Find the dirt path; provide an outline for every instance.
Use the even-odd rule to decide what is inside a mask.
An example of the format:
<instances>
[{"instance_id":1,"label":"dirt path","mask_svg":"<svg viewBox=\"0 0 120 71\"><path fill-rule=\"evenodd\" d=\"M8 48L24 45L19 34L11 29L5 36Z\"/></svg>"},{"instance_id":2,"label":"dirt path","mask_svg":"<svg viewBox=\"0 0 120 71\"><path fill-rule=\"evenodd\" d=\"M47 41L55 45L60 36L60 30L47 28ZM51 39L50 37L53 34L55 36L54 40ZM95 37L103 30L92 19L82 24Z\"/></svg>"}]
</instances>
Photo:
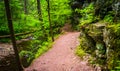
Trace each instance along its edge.
<instances>
[{"instance_id":1,"label":"dirt path","mask_svg":"<svg viewBox=\"0 0 120 71\"><path fill-rule=\"evenodd\" d=\"M93 68L87 65L87 62L80 60L79 57L77 57L74 53L75 48L79 45L79 43L78 38L80 33L78 32L70 32L68 33L67 33L59 37L55 42L53 46L54 47L49 50L49 51L38 58L34 60L30 67L26 68L25 71L93 71Z\"/></svg>"}]
</instances>

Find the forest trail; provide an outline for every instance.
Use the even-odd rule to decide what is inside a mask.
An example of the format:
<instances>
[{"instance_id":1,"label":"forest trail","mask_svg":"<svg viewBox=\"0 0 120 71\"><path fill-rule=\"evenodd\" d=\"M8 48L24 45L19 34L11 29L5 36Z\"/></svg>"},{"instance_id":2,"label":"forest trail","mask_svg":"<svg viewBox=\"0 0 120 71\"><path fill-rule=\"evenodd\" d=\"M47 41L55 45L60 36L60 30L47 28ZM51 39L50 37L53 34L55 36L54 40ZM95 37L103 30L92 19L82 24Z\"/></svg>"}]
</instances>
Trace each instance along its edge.
<instances>
[{"instance_id":1,"label":"forest trail","mask_svg":"<svg viewBox=\"0 0 120 71\"><path fill-rule=\"evenodd\" d=\"M32 64L27 68L26 67L25 71L93 71L93 68L87 65L87 62L80 60L80 58L76 56L74 51L77 46L79 45L79 41L78 38L80 34L80 32L69 32L67 33L66 33L62 35L56 40L55 41L53 47L47 52L38 58L34 60Z\"/></svg>"}]
</instances>

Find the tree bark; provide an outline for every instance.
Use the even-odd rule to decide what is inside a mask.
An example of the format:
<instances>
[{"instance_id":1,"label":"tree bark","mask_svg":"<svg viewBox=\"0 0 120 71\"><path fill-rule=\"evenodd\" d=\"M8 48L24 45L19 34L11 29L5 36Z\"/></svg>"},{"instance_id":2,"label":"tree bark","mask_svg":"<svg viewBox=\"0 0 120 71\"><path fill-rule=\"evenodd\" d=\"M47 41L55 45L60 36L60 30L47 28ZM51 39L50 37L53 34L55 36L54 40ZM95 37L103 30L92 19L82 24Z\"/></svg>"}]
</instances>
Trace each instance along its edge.
<instances>
[{"instance_id":1,"label":"tree bark","mask_svg":"<svg viewBox=\"0 0 120 71\"><path fill-rule=\"evenodd\" d=\"M50 34L52 38L52 41L54 41L53 29L52 28L51 20L50 16L51 18L50 11L50 1L48 0L47 1L48 7L47 5L48 9L48 16L50 27Z\"/></svg>"},{"instance_id":2,"label":"tree bark","mask_svg":"<svg viewBox=\"0 0 120 71\"><path fill-rule=\"evenodd\" d=\"M37 6L39 18L40 21L42 21L42 17L41 10L41 4L40 0L37 0Z\"/></svg>"},{"instance_id":3,"label":"tree bark","mask_svg":"<svg viewBox=\"0 0 120 71\"><path fill-rule=\"evenodd\" d=\"M25 14L28 14L27 6L27 2L29 1L25 0L24 1L24 10Z\"/></svg>"},{"instance_id":4,"label":"tree bark","mask_svg":"<svg viewBox=\"0 0 120 71\"><path fill-rule=\"evenodd\" d=\"M18 71L22 71L23 69L23 68L20 61L19 56L18 49L17 49L15 37L14 32L12 21L11 12L9 2L9 0L4 0L4 1L6 12L8 23L8 25L10 32L12 42L14 51L15 52L16 62L18 70Z\"/></svg>"}]
</instances>

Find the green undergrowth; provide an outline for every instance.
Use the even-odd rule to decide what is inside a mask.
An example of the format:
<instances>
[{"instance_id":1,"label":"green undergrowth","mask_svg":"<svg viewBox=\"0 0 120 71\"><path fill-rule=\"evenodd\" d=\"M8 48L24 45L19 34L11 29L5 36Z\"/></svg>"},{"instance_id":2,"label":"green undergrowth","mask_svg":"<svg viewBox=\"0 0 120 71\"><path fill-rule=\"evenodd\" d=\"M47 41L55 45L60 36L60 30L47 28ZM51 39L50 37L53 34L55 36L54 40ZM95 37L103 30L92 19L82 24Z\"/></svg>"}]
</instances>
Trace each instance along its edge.
<instances>
[{"instance_id":1,"label":"green undergrowth","mask_svg":"<svg viewBox=\"0 0 120 71\"><path fill-rule=\"evenodd\" d=\"M99 19L98 17L94 15L95 9L94 8L94 4L92 3L90 4L86 7L82 9L76 9L75 11L83 16L80 18L80 20L79 25L92 24L90 23L94 22Z\"/></svg>"},{"instance_id":2,"label":"green undergrowth","mask_svg":"<svg viewBox=\"0 0 120 71\"><path fill-rule=\"evenodd\" d=\"M85 51L80 47L82 46L78 46L75 52L77 56L78 55L80 58L84 58L82 57L86 55Z\"/></svg>"},{"instance_id":3,"label":"green undergrowth","mask_svg":"<svg viewBox=\"0 0 120 71\"><path fill-rule=\"evenodd\" d=\"M86 54L84 50L83 51L83 46L81 45L82 43L81 39L78 41L80 41L80 45L76 48L75 53L77 55L81 58L83 59L83 56L87 55Z\"/></svg>"},{"instance_id":4,"label":"green undergrowth","mask_svg":"<svg viewBox=\"0 0 120 71\"><path fill-rule=\"evenodd\" d=\"M47 40L43 42L39 40L33 40L25 42L22 42L22 43L18 45L19 49L19 52L21 53L19 53L22 63L24 67L28 67L34 59L38 58L40 56L44 53L48 51L52 46L53 42L52 42L51 38L48 38Z\"/></svg>"},{"instance_id":5,"label":"green undergrowth","mask_svg":"<svg viewBox=\"0 0 120 71\"><path fill-rule=\"evenodd\" d=\"M42 54L46 52L52 47L53 43L51 40L46 41L48 42L43 42L42 46L39 48L35 55L35 58L37 58L42 55Z\"/></svg>"},{"instance_id":6,"label":"green undergrowth","mask_svg":"<svg viewBox=\"0 0 120 71\"><path fill-rule=\"evenodd\" d=\"M47 40L42 41L37 39L33 40L35 39L25 42L23 42L20 44L18 46L20 53L19 53L22 63L24 67L28 67L32 62L33 60L39 57L50 49L54 43L53 41L52 43L51 37L48 37ZM57 39L60 35L61 34L56 34L54 38Z\"/></svg>"}]
</instances>

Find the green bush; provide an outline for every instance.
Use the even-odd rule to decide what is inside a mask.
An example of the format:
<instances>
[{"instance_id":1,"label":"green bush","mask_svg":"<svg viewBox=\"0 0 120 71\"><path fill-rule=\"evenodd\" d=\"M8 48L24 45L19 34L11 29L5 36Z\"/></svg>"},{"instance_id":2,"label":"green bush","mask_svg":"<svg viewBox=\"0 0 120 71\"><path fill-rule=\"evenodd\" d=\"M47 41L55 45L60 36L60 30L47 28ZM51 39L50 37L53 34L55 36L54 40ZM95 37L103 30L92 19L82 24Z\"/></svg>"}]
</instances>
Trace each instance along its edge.
<instances>
[{"instance_id":1,"label":"green bush","mask_svg":"<svg viewBox=\"0 0 120 71\"><path fill-rule=\"evenodd\" d=\"M105 22L112 23L113 22L113 18L115 18L111 15L109 14L105 16L104 19Z\"/></svg>"},{"instance_id":2,"label":"green bush","mask_svg":"<svg viewBox=\"0 0 120 71\"><path fill-rule=\"evenodd\" d=\"M46 41L35 40L37 39L29 41L26 42L23 42L20 44L18 46L20 50L19 49L20 53L19 54L22 61L22 63L24 67L28 67L31 63L33 60L33 59L37 58L41 55L47 51L48 51L48 48L49 50L52 45L52 40L50 40L50 38Z\"/></svg>"},{"instance_id":3,"label":"green bush","mask_svg":"<svg viewBox=\"0 0 120 71\"><path fill-rule=\"evenodd\" d=\"M44 53L49 49L52 47L52 40L51 42L50 37L47 42L43 42L43 43L39 49L37 51L35 55L35 58L37 58Z\"/></svg>"},{"instance_id":4,"label":"green bush","mask_svg":"<svg viewBox=\"0 0 120 71\"><path fill-rule=\"evenodd\" d=\"M88 4L90 5L86 7L80 10L81 9L76 9L76 12L80 13L82 16L80 19L80 25L90 24L91 23L95 21L96 21L97 17L95 17L94 12L94 4L92 3L90 4Z\"/></svg>"},{"instance_id":5,"label":"green bush","mask_svg":"<svg viewBox=\"0 0 120 71\"><path fill-rule=\"evenodd\" d=\"M82 57L86 55L85 51L80 47L82 46L78 46L76 50L76 53L79 57L84 58Z\"/></svg>"}]
</instances>

